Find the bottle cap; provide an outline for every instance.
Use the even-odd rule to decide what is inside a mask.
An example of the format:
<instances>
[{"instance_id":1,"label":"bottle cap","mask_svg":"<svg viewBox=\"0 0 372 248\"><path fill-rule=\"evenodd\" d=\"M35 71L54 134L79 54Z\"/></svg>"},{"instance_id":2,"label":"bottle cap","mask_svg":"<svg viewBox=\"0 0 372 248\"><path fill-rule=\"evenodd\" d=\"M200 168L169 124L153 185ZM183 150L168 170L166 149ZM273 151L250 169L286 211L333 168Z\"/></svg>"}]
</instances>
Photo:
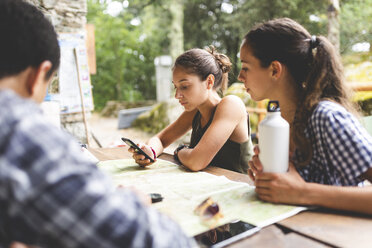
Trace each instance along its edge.
<instances>
[{"instance_id":1,"label":"bottle cap","mask_svg":"<svg viewBox=\"0 0 372 248\"><path fill-rule=\"evenodd\" d=\"M270 112L280 112L279 101L269 101L267 108L267 111Z\"/></svg>"}]
</instances>

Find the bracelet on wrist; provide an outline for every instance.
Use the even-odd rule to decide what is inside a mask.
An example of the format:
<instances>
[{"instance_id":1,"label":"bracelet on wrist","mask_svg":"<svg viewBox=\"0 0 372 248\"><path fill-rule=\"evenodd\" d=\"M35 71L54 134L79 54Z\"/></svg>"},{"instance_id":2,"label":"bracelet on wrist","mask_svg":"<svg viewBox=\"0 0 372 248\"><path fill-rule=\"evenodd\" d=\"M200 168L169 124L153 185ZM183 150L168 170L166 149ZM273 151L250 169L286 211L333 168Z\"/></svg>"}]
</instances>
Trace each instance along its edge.
<instances>
[{"instance_id":1,"label":"bracelet on wrist","mask_svg":"<svg viewBox=\"0 0 372 248\"><path fill-rule=\"evenodd\" d=\"M174 158L177 162L181 163L180 159L179 161L178 153L179 151L185 148L188 148L188 146L184 144L182 144L178 146L174 151Z\"/></svg>"},{"instance_id":2,"label":"bracelet on wrist","mask_svg":"<svg viewBox=\"0 0 372 248\"><path fill-rule=\"evenodd\" d=\"M156 161L157 157L155 150L151 147L150 147L154 156L154 161Z\"/></svg>"}]
</instances>

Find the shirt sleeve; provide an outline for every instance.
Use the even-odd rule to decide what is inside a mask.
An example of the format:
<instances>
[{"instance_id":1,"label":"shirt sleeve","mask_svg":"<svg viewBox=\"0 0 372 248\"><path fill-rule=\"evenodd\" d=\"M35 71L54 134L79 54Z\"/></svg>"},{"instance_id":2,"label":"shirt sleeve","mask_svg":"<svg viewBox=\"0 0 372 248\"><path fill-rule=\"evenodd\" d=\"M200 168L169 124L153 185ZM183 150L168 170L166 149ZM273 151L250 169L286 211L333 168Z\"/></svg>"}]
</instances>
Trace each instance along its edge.
<instances>
[{"instance_id":1,"label":"shirt sleeve","mask_svg":"<svg viewBox=\"0 0 372 248\"><path fill-rule=\"evenodd\" d=\"M355 117L341 107L338 106L332 109L324 109L317 114L321 115L317 118L321 138L319 142L322 142L321 146L325 151L328 163L331 170L336 170L338 175L341 175L340 181L345 185L357 185L361 180L360 176L370 168L372 167L372 138Z\"/></svg>"},{"instance_id":2,"label":"shirt sleeve","mask_svg":"<svg viewBox=\"0 0 372 248\"><path fill-rule=\"evenodd\" d=\"M33 125L29 126L25 124L20 126L18 131L14 133L6 152L8 156L9 169L7 173L8 183L8 198L7 202L8 222L7 233L15 240L47 247L187 247L194 246L194 242L183 233L179 226L167 217L162 215L150 207L143 206L134 193L124 190L116 190L111 183L109 178L97 169L95 165L84 159L79 146L71 139L66 137L59 131L45 125Z\"/></svg>"}]
</instances>

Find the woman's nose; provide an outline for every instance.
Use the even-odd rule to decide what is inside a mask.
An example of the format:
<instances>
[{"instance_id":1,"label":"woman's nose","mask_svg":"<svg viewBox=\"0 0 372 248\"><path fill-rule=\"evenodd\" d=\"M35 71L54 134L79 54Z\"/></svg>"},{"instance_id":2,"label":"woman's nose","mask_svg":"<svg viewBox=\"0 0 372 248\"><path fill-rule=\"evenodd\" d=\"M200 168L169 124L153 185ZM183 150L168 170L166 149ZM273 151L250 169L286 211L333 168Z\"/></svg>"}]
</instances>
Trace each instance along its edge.
<instances>
[{"instance_id":1,"label":"woman's nose","mask_svg":"<svg viewBox=\"0 0 372 248\"><path fill-rule=\"evenodd\" d=\"M181 94L180 94L178 89L176 89L175 92L175 98L177 99L181 98Z\"/></svg>"},{"instance_id":2,"label":"woman's nose","mask_svg":"<svg viewBox=\"0 0 372 248\"><path fill-rule=\"evenodd\" d=\"M240 71L238 76L238 80L242 82L244 82L244 79L242 75L242 71Z\"/></svg>"}]
</instances>

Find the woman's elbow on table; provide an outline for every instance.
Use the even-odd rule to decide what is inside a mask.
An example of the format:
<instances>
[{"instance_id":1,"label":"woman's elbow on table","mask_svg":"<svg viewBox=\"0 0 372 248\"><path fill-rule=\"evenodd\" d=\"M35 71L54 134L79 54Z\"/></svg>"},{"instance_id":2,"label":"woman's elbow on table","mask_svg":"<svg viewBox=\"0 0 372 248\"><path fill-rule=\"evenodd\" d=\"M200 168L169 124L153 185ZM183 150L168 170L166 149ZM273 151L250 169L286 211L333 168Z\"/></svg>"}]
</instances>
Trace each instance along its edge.
<instances>
[{"instance_id":1,"label":"woman's elbow on table","mask_svg":"<svg viewBox=\"0 0 372 248\"><path fill-rule=\"evenodd\" d=\"M199 158L196 156L192 157L188 158L190 159L184 159L183 161L181 157L181 163L186 167L192 171L196 172L204 169L207 167L210 161L204 161L204 160Z\"/></svg>"},{"instance_id":2,"label":"woman's elbow on table","mask_svg":"<svg viewBox=\"0 0 372 248\"><path fill-rule=\"evenodd\" d=\"M192 148L193 149L188 148L190 149L182 149L178 154L179 159L182 164L189 169L193 171L199 171L205 169L209 164L211 160L210 158L206 157L206 155L200 152L200 150Z\"/></svg>"},{"instance_id":3,"label":"woman's elbow on table","mask_svg":"<svg viewBox=\"0 0 372 248\"><path fill-rule=\"evenodd\" d=\"M197 172L202 170L206 168L207 166L208 165L204 165L199 163L190 163L189 165L185 164L182 164L189 169L194 172Z\"/></svg>"}]
</instances>

